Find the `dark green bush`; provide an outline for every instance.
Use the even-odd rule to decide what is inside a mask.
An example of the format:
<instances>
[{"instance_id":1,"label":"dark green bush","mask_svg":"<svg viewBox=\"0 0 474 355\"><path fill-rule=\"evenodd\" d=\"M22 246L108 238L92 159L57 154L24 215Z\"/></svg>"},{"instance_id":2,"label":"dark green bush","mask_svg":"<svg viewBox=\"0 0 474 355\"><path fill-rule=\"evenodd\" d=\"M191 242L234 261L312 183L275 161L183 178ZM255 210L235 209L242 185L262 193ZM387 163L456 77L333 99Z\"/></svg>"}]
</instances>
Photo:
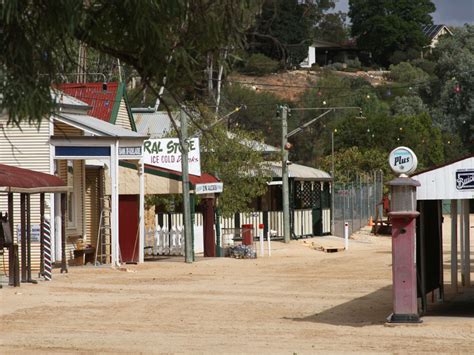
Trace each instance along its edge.
<instances>
[{"instance_id":1,"label":"dark green bush","mask_svg":"<svg viewBox=\"0 0 474 355\"><path fill-rule=\"evenodd\" d=\"M252 54L248 59L244 67L241 72L254 75L261 76L276 72L279 67L279 63L276 61L260 53Z\"/></svg>"}]
</instances>

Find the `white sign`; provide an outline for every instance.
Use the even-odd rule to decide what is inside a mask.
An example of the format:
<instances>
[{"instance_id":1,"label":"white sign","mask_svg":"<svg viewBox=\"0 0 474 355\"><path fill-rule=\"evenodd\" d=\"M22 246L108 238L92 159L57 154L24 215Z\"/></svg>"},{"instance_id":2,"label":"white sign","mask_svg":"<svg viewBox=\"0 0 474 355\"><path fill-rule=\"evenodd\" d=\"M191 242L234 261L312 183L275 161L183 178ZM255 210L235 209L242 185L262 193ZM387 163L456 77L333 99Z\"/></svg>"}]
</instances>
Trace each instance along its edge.
<instances>
[{"instance_id":1,"label":"white sign","mask_svg":"<svg viewBox=\"0 0 474 355\"><path fill-rule=\"evenodd\" d=\"M196 195L197 194L220 193L223 192L223 183L219 182L220 183L210 183L200 184L196 184L195 191Z\"/></svg>"},{"instance_id":2,"label":"white sign","mask_svg":"<svg viewBox=\"0 0 474 355\"><path fill-rule=\"evenodd\" d=\"M132 156L136 156L140 157L142 154L142 147L140 146L137 146L133 147L119 147L119 156L128 157Z\"/></svg>"},{"instance_id":3,"label":"white sign","mask_svg":"<svg viewBox=\"0 0 474 355\"><path fill-rule=\"evenodd\" d=\"M144 163L147 164L171 170L180 172L182 171L181 160L182 158L181 149L178 138L166 138L162 139L151 139L144 141L143 151L144 155ZM188 163L189 161L189 174L201 176L199 138L191 138L189 142Z\"/></svg>"},{"instance_id":4,"label":"white sign","mask_svg":"<svg viewBox=\"0 0 474 355\"><path fill-rule=\"evenodd\" d=\"M39 224L32 224L31 227L31 232L30 236L31 238L31 242L40 242L40 235L41 229ZM19 243L21 240L21 224L18 224L17 227L17 239Z\"/></svg>"},{"instance_id":5,"label":"white sign","mask_svg":"<svg viewBox=\"0 0 474 355\"><path fill-rule=\"evenodd\" d=\"M417 166L417 158L414 152L409 148L401 146L396 148L390 153L389 158L389 163L393 171L398 174L403 174L407 175L411 174L416 170Z\"/></svg>"}]
</instances>

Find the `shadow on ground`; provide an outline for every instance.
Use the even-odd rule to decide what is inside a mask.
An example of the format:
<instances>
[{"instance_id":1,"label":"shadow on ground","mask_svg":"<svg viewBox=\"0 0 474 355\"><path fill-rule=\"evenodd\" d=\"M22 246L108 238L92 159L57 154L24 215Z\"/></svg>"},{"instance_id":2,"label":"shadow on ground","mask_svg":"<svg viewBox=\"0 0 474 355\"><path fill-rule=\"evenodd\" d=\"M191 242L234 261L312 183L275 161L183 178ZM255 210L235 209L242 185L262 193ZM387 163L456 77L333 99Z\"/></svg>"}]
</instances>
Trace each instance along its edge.
<instances>
[{"instance_id":1,"label":"shadow on ground","mask_svg":"<svg viewBox=\"0 0 474 355\"><path fill-rule=\"evenodd\" d=\"M444 303L429 304L427 312L424 316L431 317L429 316L438 317L474 317L474 287L469 288L471 289L460 288L460 293L446 295Z\"/></svg>"},{"instance_id":2,"label":"shadow on ground","mask_svg":"<svg viewBox=\"0 0 474 355\"><path fill-rule=\"evenodd\" d=\"M380 325L385 323L387 317L392 313L392 286L386 286L374 292L315 314L301 318L285 318L295 321L322 323L333 325L340 325L356 327L361 327L373 325Z\"/></svg>"}]
</instances>

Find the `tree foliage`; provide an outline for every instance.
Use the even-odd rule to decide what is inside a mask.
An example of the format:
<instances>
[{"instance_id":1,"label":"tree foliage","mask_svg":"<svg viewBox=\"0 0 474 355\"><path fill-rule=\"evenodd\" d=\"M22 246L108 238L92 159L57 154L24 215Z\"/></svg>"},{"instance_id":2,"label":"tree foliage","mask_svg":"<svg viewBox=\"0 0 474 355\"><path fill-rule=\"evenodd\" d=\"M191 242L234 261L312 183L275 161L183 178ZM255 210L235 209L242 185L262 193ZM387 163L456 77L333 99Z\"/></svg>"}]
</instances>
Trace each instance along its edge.
<instances>
[{"instance_id":1,"label":"tree foliage","mask_svg":"<svg viewBox=\"0 0 474 355\"><path fill-rule=\"evenodd\" d=\"M251 132L258 132L265 137L265 143L276 146L281 144L281 129L278 122L275 119L277 106L283 103L281 99L270 93L266 92L260 92L238 85L233 84L224 87L223 99L223 107L226 107L229 111L240 105L244 105L243 109L228 118L228 125L230 129L236 128Z\"/></svg>"},{"instance_id":2,"label":"tree foliage","mask_svg":"<svg viewBox=\"0 0 474 355\"><path fill-rule=\"evenodd\" d=\"M226 217L238 212L244 212L249 210L249 205L255 198L264 194L267 188L266 183L269 179L269 175L265 167L262 154L254 147L263 139L257 134L235 128L230 136L225 126L217 126L202 137L201 141L203 149L202 156L202 169L213 174L221 180L224 184L224 189L219 198L219 207L224 217ZM249 144L242 144L243 141L251 143Z\"/></svg>"},{"instance_id":3,"label":"tree foliage","mask_svg":"<svg viewBox=\"0 0 474 355\"><path fill-rule=\"evenodd\" d=\"M474 153L474 30L474 26L466 25L454 31L454 36L443 36L440 40L437 47L434 51L432 60L435 64L435 76L429 91L426 95L427 101L431 104L434 120L444 129L455 134L459 134L465 147Z\"/></svg>"},{"instance_id":4,"label":"tree foliage","mask_svg":"<svg viewBox=\"0 0 474 355\"><path fill-rule=\"evenodd\" d=\"M346 20L347 14L340 12L335 13L330 13L324 14L314 30L314 39L321 40L336 43L342 43L348 40L349 30L346 24Z\"/></svg>"},{"instance_id":5,"label":"tree foliage","mask_svg":"<svg viewBox=\"0 0 474 355\"><path fill-rule=\"evenodd\" d=\"M390 63L389 58L397 51L417 50L419 52L429 41L422 31L422 26L432 24L432 17L429 15L435 11L435 7L431 0L349 0L349 16L352 22L351 32L357 39L358 46L371 52L376 62L386 66Z\"/></svg>"},{"instance_id":6,"label":"tree foliage","mask_svg":"<svg viewBox=\"0 0 474 355\"><path fill-rule=\"evenodd\" d=\"M279 61L285 65L298 65L307 55L307 47L311 44L313 28L320 20L324 11L334 6L334 1L330 0L264 0L262 11L257 17L255 25L248 32L249 49L251 53L262 53L269 57Z\"/></svg>"},{"instance_id":7,"label":"tree foliage","mask_svg":"<svg viewBox=\"0 0 474 355\"><path fill-rule=\"evenodd\" d=\"M148 87L157 94L160 86L165 85L167 92L177 99L198 99L206 86L205 71L209 53L214 54L225 48L240 48L243 44L243 33L251 24L260 5L260 0L235 1L231 0L194 0L126 1L98 0L85 2L72 0L56 1L24 1L1 1L2 35L0 41L0 61L1 73L0 88L3 95L0 108L7 109L12 122L18 123L22 120L32 120L38 122L53 109L54 104L50 94L50 84L57 81L65 62L73 62L77 59L71 57L71 44L79 41L103 54L119 59L134 69Z\"/></svg>"}]
</instances>

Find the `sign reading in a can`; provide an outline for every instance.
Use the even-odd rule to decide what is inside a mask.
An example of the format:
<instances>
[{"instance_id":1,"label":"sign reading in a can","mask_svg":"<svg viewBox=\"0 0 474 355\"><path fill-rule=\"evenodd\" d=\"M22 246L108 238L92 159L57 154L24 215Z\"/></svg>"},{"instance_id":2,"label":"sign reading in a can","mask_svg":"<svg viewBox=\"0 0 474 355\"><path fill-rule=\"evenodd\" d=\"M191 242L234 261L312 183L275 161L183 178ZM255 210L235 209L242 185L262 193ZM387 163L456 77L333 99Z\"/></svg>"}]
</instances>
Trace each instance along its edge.
<instances>
[{"instance_id":1,"label":"sign reading in a can","mask_svg":"<svg viewBox=\"0 0 474 355\"><path fill-rule=\"evenodd\" d=\"M145 141L143 146L144 158L144 163L155 166L164 168L170 170L181 172L182 170L182 160L181 147L178 138L166 138L162 139L150 139ZM189 140L188 146L189 148L188 154L189 174L201 176L199 138L193 138Z\"/></svg>"},{"instance_id":2,"label":"sign reading in a can","mask_svg":"<svg viewBox=\"0 0 474 355\"><path fill-rule=\"evenodd\" d=\"M464 169L460 170L457 170L455 174L456 174L456 189L459 190L474 190L474 169Z\"/></svg>"},{"instance_id":3,"label":"sign reading in a can","mask_svg":"<svg viewBox=\"0 0 474 355\"><path fill-rule=\"evenodd\" d=\"M197 194L220 193L223 192L223 185L222 181L217 183L212 183L196 184L195 191L196 195Z\"/></svg>"},{"instance_id":4,"label":"sign reading in a can","mask_svg":"<svg viewBox=\"0 0 474 355\"><path fill-rule=\"evenodd\" d=\"M412 173L416 170L417 166L417 158L414 152L409 148L401 146L396 148L390 153L389 158L389 163L393 171L398 174L404 174L408 175Z\"/></svg>"}]
</instances>

